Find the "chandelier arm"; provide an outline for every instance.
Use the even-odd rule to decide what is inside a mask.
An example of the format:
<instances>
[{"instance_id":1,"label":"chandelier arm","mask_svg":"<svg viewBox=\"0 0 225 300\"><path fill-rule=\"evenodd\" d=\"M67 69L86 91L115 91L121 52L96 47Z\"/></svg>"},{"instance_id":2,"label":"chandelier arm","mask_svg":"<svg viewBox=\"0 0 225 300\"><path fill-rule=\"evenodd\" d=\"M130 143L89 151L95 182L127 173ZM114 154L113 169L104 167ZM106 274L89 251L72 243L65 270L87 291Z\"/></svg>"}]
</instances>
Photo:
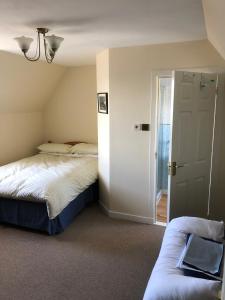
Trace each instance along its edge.
<instances>
[{"instance_id":1,"label":"chandelier arm","mask_svg":"<svg viewBox=\"0 0 225 300\"><path fill-rule=\"evenodd\" d=\"M30 61L35 61L39 60L40 56L40 34L38 31L37 39L37 43L36 52L34 56L32 57L27 56L26 52L23 52L26 59Z\"/></svg>"},{"instance_id":2,"label":"chandelier arm","mask_svg":"<svg viewBox=\"0 0 225 300\"><path fill-rule=\"evenodd\" d=\"M49 65L54 60L56 52L64 38L53 35L49 36L46 36L46 33L50 30L47 28L37 28L37 40L35 53L33 56L29 56L28 53L30 48L31 42L32 44L33 39L28 37L23 36L15 38L15 39L18 43L19 46L23 53L25 58L29 61L37 61L40 59L41 55L41 49L42 51L41 44L42 46L41 37L43 36L44 55L46 60Z\"/></svg>"},{"instance_id":3,"label":"chandelier arm","mask_svg":"<svg viewBox=\"0 0 225 300\"><path fill-rule=\"evenodd\" d=\"M40 57L40 34L38 31L37 38L37 42L36 51L34 57L34 58L38 56Z\"/></svg>"},{"instance_id":4,"label":"chandelier arm","mask_svg":"<svg viewBox=\"0 0 225 300\"><path fill-rule=\"evenodd\" d=\"M45 56L47 63L50 63L48 64L52 63L53 59L54 59L54 55L52 56L48 54L47 48L47 44L45 38L45 34L43 34L44 38L44 46Z\"/></svg>"}]
</instances>

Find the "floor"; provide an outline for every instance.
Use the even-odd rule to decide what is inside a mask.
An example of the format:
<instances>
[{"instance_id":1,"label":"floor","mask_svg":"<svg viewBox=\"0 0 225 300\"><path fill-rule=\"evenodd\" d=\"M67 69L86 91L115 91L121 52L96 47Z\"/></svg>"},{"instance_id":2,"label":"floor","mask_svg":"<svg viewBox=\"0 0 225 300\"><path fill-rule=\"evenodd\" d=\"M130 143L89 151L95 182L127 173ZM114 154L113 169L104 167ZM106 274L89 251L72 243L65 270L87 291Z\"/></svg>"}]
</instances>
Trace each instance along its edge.
<instances>
[{"instance_id":1,"label":"floor","mask_svg":"<svg viewBox=\"0 0 225 300\"><path fill-rule=\"evenodd\" d=\"M56 236L50 236L36 232L28 231L0 224L0 299L9 300L104 300L141 300L149 277L159 252L164 231L164 227L155 225L148 225L112 219L103 214L95 203L84 210L64 233Z\"/></svg>"},{"instance_id":2,"label":"floor","mask_svg":"<svg viewBox=\"0 0 225 300\"><path fill-rule=\"evenodd\" d=\"M160 199L157 205L157 222L167 223L167 195L165 194L163 194Z\"/></svg>"}]
</instances>

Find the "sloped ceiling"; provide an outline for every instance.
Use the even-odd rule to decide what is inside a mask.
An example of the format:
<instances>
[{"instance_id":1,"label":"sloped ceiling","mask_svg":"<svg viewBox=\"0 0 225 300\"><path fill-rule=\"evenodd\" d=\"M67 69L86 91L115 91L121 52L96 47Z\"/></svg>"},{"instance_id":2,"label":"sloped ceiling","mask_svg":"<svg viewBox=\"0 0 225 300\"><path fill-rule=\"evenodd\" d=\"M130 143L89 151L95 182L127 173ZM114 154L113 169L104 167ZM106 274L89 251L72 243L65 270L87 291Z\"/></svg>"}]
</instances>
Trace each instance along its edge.
<instances>
[{"instance_id":1,"label":"sloped ceiling","mask_svg":"<svg viewBox=\"0 0 225 300\"><path fill-rule=\"evenodd\" d=\"M225 24L225 1L223 0L203 0L203 6L205 17L205 21L208 39L213 45L224 59L225 59L225 36L224 32Z\"/></svg>"},{"instance_id":2,"label":"sloped ceiling","mask_svg":"<svg viewBox=\"0 0 225 300\"><path fill-rule=\"evenodd\" d=\"M37 112L42 111L45 104L49 99L59 81L63 75L65 68L54 64L50 65L41 61L33 63L26 61L23 57L13 54L1 51L0 52L0 113Z\"/></svg>"},{"instance_id":3,"label":"sloped ceiling","mask_svg":"<svg viewBox=\"0 0 225 300\"><path fill-rule=\"evenodd\" d=\"M18 34L29 34L34 26L45 25L56 29L56 34L65 35L66 39L60 55L59 51L58 62L75 65L79 62L88 62L95 59L95 52L102 47L118 46L136 44L157 43L206 38L206 34L201 0L157 0L143 0L139 1L133 0L108 1L96 0L99 5L94 9L93 5L88 6L86 0L79 0L75 5L73 0L66 1L65 11L61 12L62 4L60 0L48 1L48 5L52 2L53 12L46 9L44 0L38 3L23 0L20 4L15 0L9 2L5 1L0 4L1 12L0 25L0 49L6 48L13 51L17 49L12 38ZM42 111L46 103L51 98L52 94L62 78L67 67L55 64L50 65L41 61L34 63L27 62L22 56L4 51L0 51L0 113L36 112ZM209 40L225 59L225 37L224 33L225 23L224 13L225 9L225 0L203 0L206 27ZM44 17L37 20L35 18L36 12L35 5L41 10L41 2L45 10L39 11L39 15ZM81 46L85 39L86 43L88 55ZM69 10L71 18L66 18L66 14ZM71 16L75 15L74 22ZM52 16L47 16L50 11Z\"/></svg>"}]
</instances>

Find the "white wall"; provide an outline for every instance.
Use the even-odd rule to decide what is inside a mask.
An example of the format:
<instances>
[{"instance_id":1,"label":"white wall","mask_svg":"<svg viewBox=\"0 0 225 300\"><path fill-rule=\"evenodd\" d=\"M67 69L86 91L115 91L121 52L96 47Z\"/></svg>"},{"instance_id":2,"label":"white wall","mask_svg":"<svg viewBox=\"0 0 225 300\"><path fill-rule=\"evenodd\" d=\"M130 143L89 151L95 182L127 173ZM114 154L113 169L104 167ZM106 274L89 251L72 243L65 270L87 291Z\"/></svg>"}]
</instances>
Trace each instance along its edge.
<instances>
[{"instance_id":1,"label":"white wall","mask_svg":"<svg viewBox=\"0 0 225 300\"><path fill-rule=\"evenodd\" d=\"M225 59L225 38L224 34L225 20L224 16L225 6L225 1L223 0L202 0L205 18L205 23L207 32L207 36L209 40L214 46L224 59Z\"/></svg>"},{"instance_id":2,"label":"white wall","mask_svg":"<svg viewBox=\"0 0 225 300\"><path fill-rule=\"evenodd\" d=\"M64 67L53 64L50 65L42 61L34 62L30 62L21 56L1 51L0 52L0 112L33 112L42 111L45 104L50 98L52 94L52 92L58 84L65 70Z\"/></svg>"},{"instance_id":3,"label":"white wall","mask_svg":"<svg viewBox=\"0 0 225 300\"><path fill-rule=\"evenodd\" d=\"M43 123L43 118L42 113L44 104L49 98L51 94L64 72L65 68L54 64L50 65L41 61L34 63L26 61L23 57L5 52L0 51L0 149L0 165L21 158L25 157L34 153L36 146L42 142L44 138Z\"/></svg>"},{"instance_id":4,"label":"white wall","mask_svg":"<svg viewBox=\"0 0 225 300\"><path fill-rule=\"evenodd\" d=\"M36 146L43 142L43 116L41 112L32 112L30 113L0 113L0 165L8 163L34 154Z\"/></svg>"},{"instance_id":5,"label":"white wall","mask_svg":"<svg viewBox=\"0 0 225 300\"><path fill-rule=\"evenodd\" d=\"M83 67L78 67L68 68L62 80L50 99L46 104L44 112L45 141L50 140L55 142L76 141L97 142L97 115L96 92L96 66L85 66Z\"/></svg>"},{"instance_id":6,"label":"white wall","mask_svg":"<svg viewBox=\"0 0 225 300\"><path fill-rule=\"evenodd\" d=\"M110 209L110 200L109 202L110 194L110 137L109 133L110 127L109 119L110 109L110 103L109 105L109 114L98 113L98 144L99 162L98 166L99 176L99 184L101 197L100 200L102 204L106 209ZM96 59L97 73L97 93L104 92L109 93L109 50L105 50L97 55ZM109 96L109 104L110 102L110 94Z\"/></svg>"},{"instance_id":7,"label":"white wall","mask_svg":"<svg viewBox=\"0 0 225 300\"><path fill-rule=\"evenodd\" d=\"M33 63L26 61L22 56L0 51L0 145L1 149L0 154L0 165L34 154L37 145L47 140L52 140L58 142L62 142L73 140L92 142L97 142L97 112L96 89L96 66L90 66L67 68L53 64L50 65L42 61Z\"/></svg>"},{"instance_id":8,"label":"white wall","mask_svg":"<svg viewBox=\"0 0 225 300\"><path fill-rule=\"evenodd\" d=\"M134 123L147 123L151 122L150 118L151 112L151 72L157 70L221 67L225 66L224 60L218 54L208 41L198 41L194 42L136 47L113 49L109 49L109 69L110 117L110 125L109 138L107 131L99 140L99 147L106 139L110 138L110 157L109 162L100 158L101 164L109 164L110 176L109 184L110 196L106 201L110 201L110 210L121 213L125 218L131 218L145 222L151 222L153 219L153 201L150 188L150 148L151 150L150 140L151 132L140 132L134 130ZM97 69L101 67L97 60Z\"/></svg>"}]
</instances>

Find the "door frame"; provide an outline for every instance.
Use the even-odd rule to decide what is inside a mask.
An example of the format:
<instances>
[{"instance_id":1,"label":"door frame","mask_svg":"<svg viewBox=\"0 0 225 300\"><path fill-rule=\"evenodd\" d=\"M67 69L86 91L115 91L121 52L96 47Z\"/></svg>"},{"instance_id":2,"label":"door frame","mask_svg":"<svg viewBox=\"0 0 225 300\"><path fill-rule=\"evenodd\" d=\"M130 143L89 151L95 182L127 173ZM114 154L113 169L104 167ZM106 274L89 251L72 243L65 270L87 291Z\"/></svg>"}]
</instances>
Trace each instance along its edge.
<instances>
[{"instance_id":1,"label":"door frame","mask_svg":"<svg viewBox=\"0 0 225 300\"><path fill-rule=\"evenodd\" d=\"M155 154L157 147L157 119L158 103L157 101L158 97L157 78L160 76L167 76L172 77L172 86L174 86L174 77L173 75L175 70L180 71L194 72L203 73L213 73L220 74L222 70L217 70L216 68L208 67L195 67L191 68L179 68L156 70L152 70L151 74L150 83L151 90L150 95L150 122L151 126L150 145L150 201L151 205L150 206L152 210L153 214L153 223L156 224L156 172L157 164ZM170 198L170 176L168 176L168 188L167 221L169 220ZM171 112L171 118L173 114L173 98L170 105L172 105ZM212 151L212 157L214 154ZM172 136L172 130L171 133ZM210 198L209 201L210 204ZM173 87L172 90L173 92ZM171 125L172 127L172 122Z\"/></svg>"},{"instance_id":2,"label":"door frame","mask_svg":"<svg viewBox=\"0 0 225 300\"><path fill-rule=\"evenodd\" d=\"M151 194L150 196L152 200L153 222L156 223L156 200L157 186L156 188L157 180L157 158L156 160L157 142L158 120L159 99L158 78L161 77L171 77L172 79L172 84L173 82L173 70L159 70L157 71L152 71L151 74L151 101L150 105L151 117L151 127L150 150L150 165L151 163L150 172L150 188ZM169 208L169 198L168 196L168 200L167 211ZM167 212L167 221L168 219L168 210Z\"/></svg>"}]
</instances>

